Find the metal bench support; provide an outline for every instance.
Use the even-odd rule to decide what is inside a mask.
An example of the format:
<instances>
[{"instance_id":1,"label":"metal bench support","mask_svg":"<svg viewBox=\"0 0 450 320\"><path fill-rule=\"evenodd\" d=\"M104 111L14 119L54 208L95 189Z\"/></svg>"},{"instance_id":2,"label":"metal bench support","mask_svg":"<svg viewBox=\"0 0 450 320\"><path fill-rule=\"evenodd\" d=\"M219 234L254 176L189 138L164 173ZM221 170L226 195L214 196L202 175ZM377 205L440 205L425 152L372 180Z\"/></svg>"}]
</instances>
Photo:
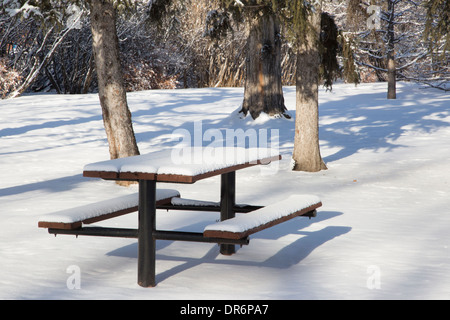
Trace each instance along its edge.
<instances>
[{"instance_id":1,"label":"metal bench support","mask_svg":"<svg viewBox=\"0 0 450 320\"><path fill-rule=\"evenodd\" d=\"M156 240L153 235L156 224L156 181L152 180L139 180L139 210L138 217L139 221L138 240L138 284L143 287L154 287L156 284L155 276L156 272L155 267L156 263L155 259L156 251Z\"/></svg>"},{"instance_id":2,"label":"metal bench support","mask_svg":"<svg viewBox=\"0 0 450 320\"><path fill-rule=\"evenodd\" d=\"M240 245L240 246L249 244L249 238L247 237L240 239L233 239L209 237L205 237L203 233L195 232L176 231L154 230L153 233L153 238L156 240L181 241L207 243L227 244ZM61 229L49 228L48 231L50 234L59 235L89 236L111 237L124 238L131 238L138 239L139 235L138 229L115 228L109 227L83 227L76 229Z\"/></svg>"},{"instance_id":3,"label":"metal bench support","mask_svg":"<svg viewBox=\"0 0 450 320\"><path fill-rule=\"evenodd\" d=\"M231 172L222 174L221 177L221 213L220 217L222 221L236 217L234 209L235 205L235 195L236 175L236 171ZM220 253L224 255L231 255L235 253L235 245L223 244L220 247Z\"/></svg>"}]
</instances>

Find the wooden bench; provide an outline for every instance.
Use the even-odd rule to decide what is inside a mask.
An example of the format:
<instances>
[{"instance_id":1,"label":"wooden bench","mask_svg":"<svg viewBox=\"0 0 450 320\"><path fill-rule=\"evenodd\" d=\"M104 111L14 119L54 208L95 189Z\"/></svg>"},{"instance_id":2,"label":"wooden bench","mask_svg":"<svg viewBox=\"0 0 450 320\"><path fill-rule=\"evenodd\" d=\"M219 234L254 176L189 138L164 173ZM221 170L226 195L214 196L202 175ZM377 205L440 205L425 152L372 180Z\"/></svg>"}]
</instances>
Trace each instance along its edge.
<instances>
[{"instance_id":1,"label":"wooden bench","mask_svg":"<svg viewBox=\"0 0 450 320\"><path fill-rule=\"evenodd\" d=\"M69 230L81 228L82 224L90 224L134 212L138 210L139 198L138 192L133 194L126 195L115 198L73 208L59 211L44 216L39 219L38 226L43 228ZM180 193L176 190L170 189L156 189L156 205L162 205L170 203L172 198L176 197L180 197Z\"/></svg>"},{"instance_id":2,"label":"wooden bench","mask_svg":"<svg viewBox=\"0 0 450 320\"><path fill-rule=\"evenodd\" d=\"M235 212L244 214L234 218L208 225L203 232L203 238L228 239L245 239L250 235L298 216L315 217L316 211L322 204L318 197L310 195L294 195L284 200L265 207L240 204L236 204L234 208ZM66 230L73 230L81 228L83 224L90 224L127 214L138 210L139 195L136 193L94 203L55 212L39 218L38 227L51 229ZM157 189L156 202L158 209L177 210L220 211L220 202L215 202L194 200L181 198L178 190L166 189Z\"/></svg>"},{"instance_id":3,"label":"wooden bench","mask_svg":"<svg viewBox=\"0 0 450 320\"><path fill-rule=\"evenodd\" d=\"M266 207L236 204L236 171L258 165L268 164L281 159L278 150L267 148L219 148L209 149L187 148L179 153L193 161L185 164L174 163L173 150L166 150L145 155L109 160L86 165L83 172L85 177L94 177L110 180L134 180L139 182L139 193L53 213L40 218L38 227L47 228L50 234L56 234L134 238L138 240L138 284L143 287L151 287L156 285L156 240L185 241L220 244L220 253L228 255L235 253L235 245L249 245L249 235L298 216L314 217L317 208L322 205L320 199L314 196L293 196L279 203L270 205ZM210 225L198 232L160 230L156 229L156 209L208 211L219 212L221 222ZM176 190L157 190L157 183L173 183L192 184L200 180L220 175L220 202L211 202L183 199ZM138 210L138 228L123 228L94 226L86 227L82 225L100 221L128 213Z\"/></svg>"},{"instance_id":4,"label":"wooden bench","mask_svg":"<svg viewBox=\"0 0 450 320\"><path fill-rule=\"evenodd\" d=\"M203 233L204 237L231 239L242 239L247 237L252 234L291 219L298 216L315 216L315 210L322 205L321 201L317 196L309 195L293 195L283 201L276 203L270 205L243 215L237 216L234 218L226 220L209 225L205 228Z\"/></svg>"}]
</instances>

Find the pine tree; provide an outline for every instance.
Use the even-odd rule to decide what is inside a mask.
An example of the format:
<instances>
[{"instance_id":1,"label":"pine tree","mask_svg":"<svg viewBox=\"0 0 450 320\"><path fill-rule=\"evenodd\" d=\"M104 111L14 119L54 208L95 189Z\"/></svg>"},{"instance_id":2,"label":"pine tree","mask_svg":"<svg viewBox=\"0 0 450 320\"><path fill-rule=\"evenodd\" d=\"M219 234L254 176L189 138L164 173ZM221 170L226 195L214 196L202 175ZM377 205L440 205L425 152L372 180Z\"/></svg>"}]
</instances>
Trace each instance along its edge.
<instances>
[{"instance_id":1,"label":"pine tree","mask_svg":"<svg viewBox=\"0 0 450 320\"><path fill-rule=\"evenodd\" d=\"M430 44L430 51L432 52L438 50L440 51L439 57L444 58L447 52L450 51L450 0L429 0L424 3L426 8L427 16L424 33L424 37Z\"/></svg>"},{"instance_id":2,"label":"pine tree","mask_svg":"<svg viewBox=\"0 0 450 320\"><path fill-rule=\"evenodd\" d=\"M249 30L249 34L247 42L245 71L244 97L241 111L246 117L249 113L254 120L263 112L271 116L279 116L289 118L285 105L282 86L281 51L281 42L280 19L273 0L249 0L237 1L221 0L221 7L231 13L236 20L245 20Z\"/></svg>"},{"instance_id":3,"label":"pine tree","mask_svg":"<svg viewBox=\"0 0 450 320\"><path fill-rule=\"evenodd\" d=\"M363 72L363 77L367 81L388 81L388 98L395 98L395 80L410 80L424 82L442 81L439 85L445 86L449 75L445 60L449 58L446 50L448 35L448 22L448 0L414 0L390 0L386 1L376 0L367 1L357 0L349 0L347 10L345 26L355 41L356 55L355 61Z\"/></svg>"},{"instance_id":4,"label":"pine tree","mask_svg":"<svg viewBox=\"0 0 450 320\"><path fill-rule=\"evenodd\" d=\"M294 165L292 170L315 172L328 169L327 168L320 154L319 139L319 111L318 94L320 66L320 41L322 9L322 1L315 1L313 6L305 6L302 0L292 1L294 15L292 19L296 34L297 42L296 109L296 116L293 158Z\"/></svg>"},{"instance_id":5,"label":"pine tree","mask_svg":"<svg viewBox=\"0 0 450 320\"><path fill-rule=\"evenodd\" d=\"M447 91L449 91L450 70L448 62L450 59L450 0L427 0L424 5L426 9L426 19L423 36L424 43L427 43L429 55L428 69L417 77L421 83L425 83L433 87Z\"/></svg>"}]
</instances>

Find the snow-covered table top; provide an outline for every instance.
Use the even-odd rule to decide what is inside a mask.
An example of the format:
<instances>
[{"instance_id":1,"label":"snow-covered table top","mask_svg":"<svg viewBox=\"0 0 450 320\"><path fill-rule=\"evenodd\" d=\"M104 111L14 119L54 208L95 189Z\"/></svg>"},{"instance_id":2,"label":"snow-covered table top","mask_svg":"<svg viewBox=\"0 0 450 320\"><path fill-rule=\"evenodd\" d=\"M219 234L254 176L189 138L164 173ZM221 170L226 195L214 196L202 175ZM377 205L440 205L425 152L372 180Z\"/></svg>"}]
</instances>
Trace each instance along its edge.
<instances>
[{"instance_id":1,"label":"snow-covered table top","mask_svg":"<svg viewBox=\"0 0 450 320\"><path fill-rule=\"evenodd\" d=\"M268 164L273 161L281 160L281 156L277 150L268 148L219 148L205 147L203 148L178 148L142 155L105 161L89 164L85 166L83 175L86 177L96 177L105 179L144 180L153 180L165 182L193 183L201 179L217 175L260 164Z\"/></svg>"}]
</instances>

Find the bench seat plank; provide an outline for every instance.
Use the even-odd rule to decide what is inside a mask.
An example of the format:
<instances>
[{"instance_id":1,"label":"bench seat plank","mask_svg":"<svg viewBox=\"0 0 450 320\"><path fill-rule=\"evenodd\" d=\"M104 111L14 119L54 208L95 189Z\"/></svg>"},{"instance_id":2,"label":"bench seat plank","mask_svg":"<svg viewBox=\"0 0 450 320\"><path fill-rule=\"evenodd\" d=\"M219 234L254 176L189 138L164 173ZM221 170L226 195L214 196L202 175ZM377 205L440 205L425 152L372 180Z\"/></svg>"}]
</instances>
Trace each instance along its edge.
<instances>
[{"instance_id":1,"label":"bench seat plank","mask_svg":"<svg viewBox=\"0 0 450 320\"><path fill-rule=\"evenodd\" d=\"M298 216L303 215L316 209L322 205L321 201L317 196L311 195L293 195L285 200L237 217L216 223L206 226L203 233L205 237L233 239L242 239L254 233L270 227Z\"/></svg>"},{"instance_id":2,"label":"bench seat plank","mask_svg":"<svg viewBox=\"0 0 450 320\"><path fill-rule=\"evenodd\" d=\"M137 211L139 202L139 193L133 193L135 194L126 195L115 198L64 210L58 211L44 216L39 219L38 227L44 228L67 229L75 229L81 227L83 223L88 224L115 217L125 214ZM173 197L179 197L180 193L176 190L170 189L156 189L156 195L157 205L169 203Z\"/></svg>"}]
</instances>

